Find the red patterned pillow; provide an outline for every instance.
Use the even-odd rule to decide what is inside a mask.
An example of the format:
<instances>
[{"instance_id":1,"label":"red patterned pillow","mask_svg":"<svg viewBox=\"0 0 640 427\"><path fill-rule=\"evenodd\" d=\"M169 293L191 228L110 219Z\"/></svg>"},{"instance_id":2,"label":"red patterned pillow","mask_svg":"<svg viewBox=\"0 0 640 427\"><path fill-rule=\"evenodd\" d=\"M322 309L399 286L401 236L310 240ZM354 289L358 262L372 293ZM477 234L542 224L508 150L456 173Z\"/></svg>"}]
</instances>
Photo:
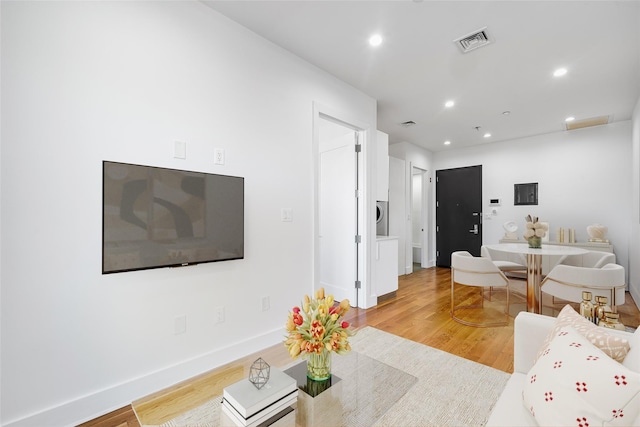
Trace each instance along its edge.
<instances>
[{"instance_id":1,"label":"red patterned pillow","mask_svg":"<svg viewBox=\"0 0 640 427\"><path fill-rule=\"evenodd\" d=\"M638 419L640 414L640 374L631 371L609 357L599 349L591 344L584 336L568 325L560 329L549 345L529 372L523 390L523 403L541 426L593 426L597 425L628 426Z\"/></svg>"},{"instance_id":2,"label":"red patterned pillow","mask_svg":"<svg viewBox=\"0 0 640 427\"><path fill-rule=\"evenodd\" d=\"M585 337L594 345L603 351L610 357L621 363L623 362L630 349L629 341L609 333L606 328L600 327L587 320L575 311L570 305L566 305L559 314L552 329L538 353L536 361L546 349L548 345L557 334L560 329L566 326L570 326Z\"/></svg>"}]
</instances>

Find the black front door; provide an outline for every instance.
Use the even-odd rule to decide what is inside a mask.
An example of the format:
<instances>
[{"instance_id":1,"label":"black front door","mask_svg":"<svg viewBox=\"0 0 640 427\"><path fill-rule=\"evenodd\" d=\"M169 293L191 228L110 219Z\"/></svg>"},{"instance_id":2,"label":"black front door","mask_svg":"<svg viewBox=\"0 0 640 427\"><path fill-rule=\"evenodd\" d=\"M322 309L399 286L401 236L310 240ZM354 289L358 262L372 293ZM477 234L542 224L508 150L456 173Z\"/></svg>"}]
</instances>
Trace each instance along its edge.
<instances>
[{"instance_id":1,"label":"black front door","mask_svg":"<svg viewBox=\"0 0 640 427\"><path fill-rule=\"evenodd\" d=\"M482 242L482 165L468 167L442 170L436 170L436 266L450 267L451 253L455 251L465 250L475 256L480 256L480 250Z\"/></svg>"}]
</instances>

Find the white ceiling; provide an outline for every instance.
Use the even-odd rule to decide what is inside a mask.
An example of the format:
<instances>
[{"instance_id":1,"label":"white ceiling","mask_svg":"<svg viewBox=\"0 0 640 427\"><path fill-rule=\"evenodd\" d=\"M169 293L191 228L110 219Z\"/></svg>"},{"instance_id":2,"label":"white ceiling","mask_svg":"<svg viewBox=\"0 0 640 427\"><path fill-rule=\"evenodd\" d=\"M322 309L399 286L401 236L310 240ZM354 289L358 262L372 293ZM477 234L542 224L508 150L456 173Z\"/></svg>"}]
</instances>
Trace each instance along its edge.
<instances>
[{"instance_id":1,"label":"white ceiling","mask_svg":"<svg viewBox=\"0 0 640 427\"><path fill-rule=\"evenodd\" d=\"M434 151L445 150L565 130L565 117L574 116L578 120L610 115L610 122L629 120L640 93L640 1L358 1L264 1L202 1L207 5L267 39L366 93L378 101L378 128L389 134L391 143L406 141ZM464 54L452 41L484 27L493 39L493 43ZM377 49L368 45L368 37L379 32L385 40ZM555 79L552 74L557 67L567 67L567 76ZM453 108L443 107L447 99L457 102ZM409 128L400 124L410 120L417 123ZM489 139L482 136L487 132L493 134Z\"/></svg>"}]
</instances>

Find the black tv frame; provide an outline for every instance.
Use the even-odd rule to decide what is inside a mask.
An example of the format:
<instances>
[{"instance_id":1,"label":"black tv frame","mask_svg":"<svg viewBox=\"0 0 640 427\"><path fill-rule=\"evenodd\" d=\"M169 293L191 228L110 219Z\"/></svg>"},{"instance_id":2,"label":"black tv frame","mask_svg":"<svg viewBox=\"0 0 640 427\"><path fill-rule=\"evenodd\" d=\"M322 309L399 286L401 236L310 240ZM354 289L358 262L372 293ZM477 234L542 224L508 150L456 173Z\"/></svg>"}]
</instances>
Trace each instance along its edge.
<instances>
[{"instance_id":1,"label":"black tv frame","mask_svg":"<svg viewBox=\"0 0 640 427\"><path fill-rule=\"evenodd\" d=\"M208 263L244 259L244 177L233 176L111 161L104 160L102 178L102 274L107 274L170 267L180 267Z\"/></svg>"}]
</instances>

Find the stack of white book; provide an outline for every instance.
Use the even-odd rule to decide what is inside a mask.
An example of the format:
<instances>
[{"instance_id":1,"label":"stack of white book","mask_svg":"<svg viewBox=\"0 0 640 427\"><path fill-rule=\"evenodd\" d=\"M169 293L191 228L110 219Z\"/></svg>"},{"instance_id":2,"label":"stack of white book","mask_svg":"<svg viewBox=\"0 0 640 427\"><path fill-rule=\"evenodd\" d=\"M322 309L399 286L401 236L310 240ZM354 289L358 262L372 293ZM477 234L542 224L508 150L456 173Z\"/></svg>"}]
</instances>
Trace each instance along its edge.
<instances>
[{"instance_id":1,"label":"stack of white book","mask_svg":"<svg viewBox=\"0 0 640 427\"><path fill-rule=\"evenodd\" d=\"M222 411L237 425L243 427L251 427L270 424L291 411L291 406L297 402L298 389L296 380L278 369L271 366L269 380L262 388L258 389L247 378L223 389Z\"/></svg>"}]
</instances>

